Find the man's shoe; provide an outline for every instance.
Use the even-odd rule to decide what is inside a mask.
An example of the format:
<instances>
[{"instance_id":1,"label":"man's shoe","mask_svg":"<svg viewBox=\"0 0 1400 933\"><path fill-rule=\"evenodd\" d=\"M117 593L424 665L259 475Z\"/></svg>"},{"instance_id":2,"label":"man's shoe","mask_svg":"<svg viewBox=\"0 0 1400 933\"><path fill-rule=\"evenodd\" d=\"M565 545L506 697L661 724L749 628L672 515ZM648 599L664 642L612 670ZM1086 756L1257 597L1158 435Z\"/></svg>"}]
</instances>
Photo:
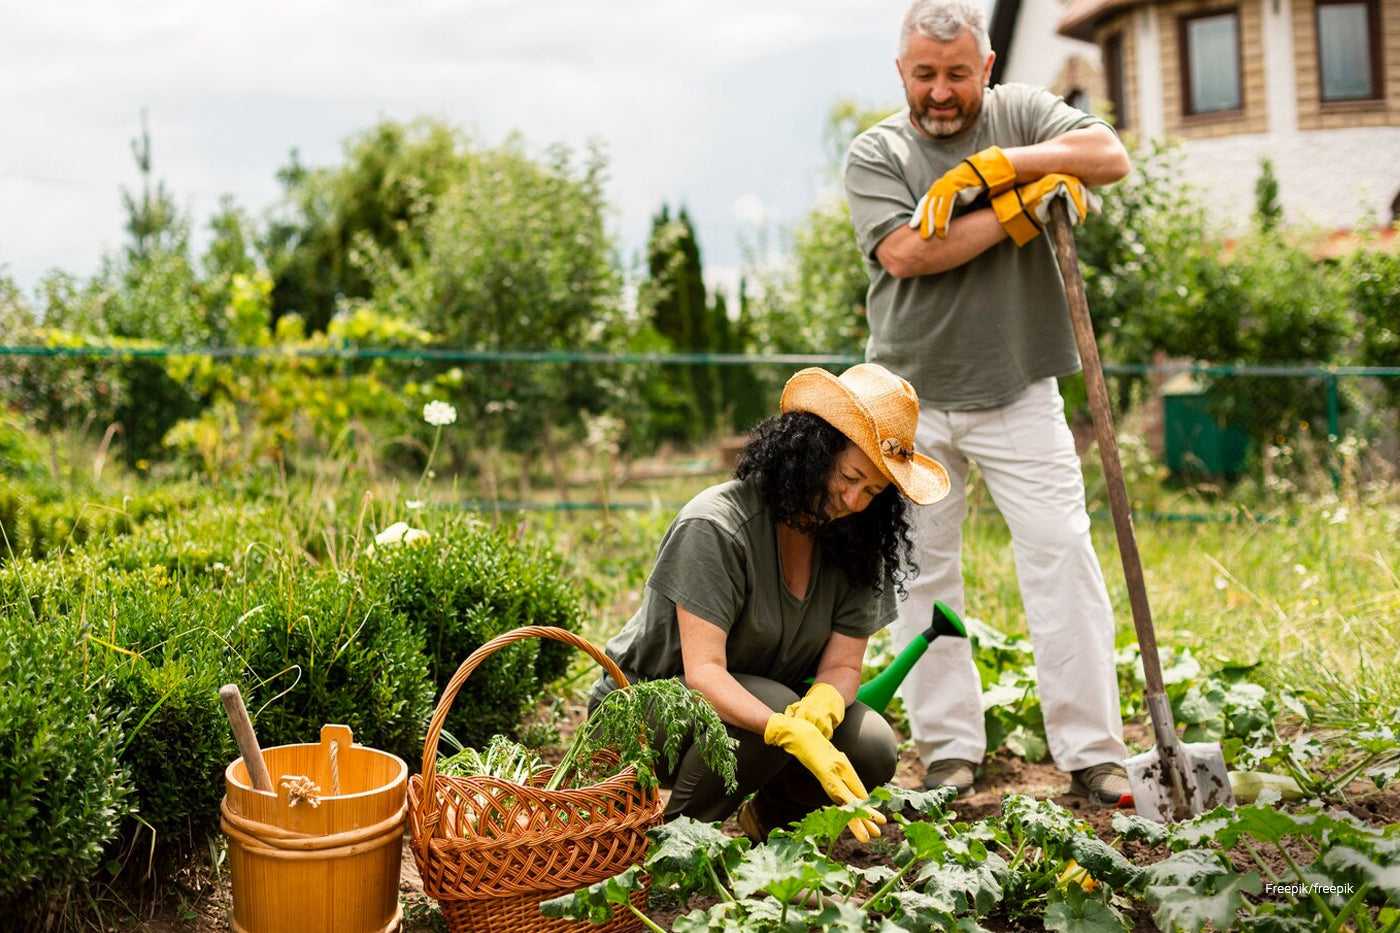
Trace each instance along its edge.
<instances>
[{"instance_id":1,"label":"man's shoe","mask_svg":"<svg viewBox=\"0 0 1400 933\"><path fill-rule=\"evenodd\" d=\"M976 764L968 761L955 759L934 760L929 764L923 779L923 787L929 791L944 786L954 787L958 797L965 797L971 793L974 785Z\"/></svg>"},{"instance_id":2,"label":"man's shoe","mask_svg":"<svg viewBox=\"0 0 1400 933\"><path fill-rule=\"evenodd\" d=\"M736 814L736 822L749 840L756 845L766 843L771 828L765 826L759 815L754 800L751 796L742 802Z\"/></svg>"},{"instance_id":3,"label":"man's shoe","mask_svg":"<svg viewBox=\"0 0 1400 933\"><path fill-rule=\"evenodd\" d=\"M1095 806L1118 806L1125 796L1131 796L1131 787L1123 764L1116 762L1107 762L1072 772L1072 779L1069 794L1087 798Z\"/></svg>"}]
</instances>

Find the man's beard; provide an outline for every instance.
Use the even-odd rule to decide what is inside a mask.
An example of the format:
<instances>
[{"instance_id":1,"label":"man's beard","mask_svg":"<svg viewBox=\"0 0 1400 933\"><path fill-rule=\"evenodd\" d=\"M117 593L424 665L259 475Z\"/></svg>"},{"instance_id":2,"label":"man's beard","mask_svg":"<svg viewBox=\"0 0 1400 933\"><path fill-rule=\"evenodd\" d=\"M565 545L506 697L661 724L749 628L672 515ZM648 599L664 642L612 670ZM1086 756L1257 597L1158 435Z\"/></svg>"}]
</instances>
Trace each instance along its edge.
<instances>
[{"instance_id":1,"label":"man's beard","mask_svg":"<svg viewBox=\"0 0 1400 933\"><path fill-rule=\"evenodd\" d=\"M959 104L959 111L956 116L943 118L930 117L926 112L919 112L916 117L918 124L925 133L934 138L945 138L955 136L974 124L981 110L981 100L977 99L971 107L964 108Z\"/></svg>"}]
</instances>

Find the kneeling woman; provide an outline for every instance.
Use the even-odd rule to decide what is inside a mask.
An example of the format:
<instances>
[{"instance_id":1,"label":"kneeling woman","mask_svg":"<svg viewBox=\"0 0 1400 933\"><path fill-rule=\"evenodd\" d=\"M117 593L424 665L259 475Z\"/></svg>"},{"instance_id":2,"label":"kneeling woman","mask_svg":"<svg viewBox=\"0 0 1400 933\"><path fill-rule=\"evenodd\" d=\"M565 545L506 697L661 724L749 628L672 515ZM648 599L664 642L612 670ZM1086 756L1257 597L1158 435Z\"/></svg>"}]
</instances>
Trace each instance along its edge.
<instances>
[{"instance_id":1,"label":"kneeling woman","mask_svg":"<svg viewBox=\"0 0 1400 933\"><path fill-rule=\"evenodd\" d=\"M804 369L787 381L779 415L757 426L741 454L734 479L705 490L684 506L663 537L639 610L605 649L631 681L679 676L708 699L738 741L738 789L727 793L720 778L703 764L698 748L687 749L673 773L659 775L671 793L665 814L712 822L727 819L744 800L738 822L752 839L766 839L768 832L828 803L859 801L894 775L898 742L884 718L856 700L868 637L894 620L905 577L913 573L905 499L927 505L947 495L949 479L940 464L913 451L919 404L910 384L876 364L859 364L838 377L820 369ZM857 839L879 831L869 819L850 824ZM594 703L616 686L605 674L593 690Z\"/></svg>"}]
</instances>

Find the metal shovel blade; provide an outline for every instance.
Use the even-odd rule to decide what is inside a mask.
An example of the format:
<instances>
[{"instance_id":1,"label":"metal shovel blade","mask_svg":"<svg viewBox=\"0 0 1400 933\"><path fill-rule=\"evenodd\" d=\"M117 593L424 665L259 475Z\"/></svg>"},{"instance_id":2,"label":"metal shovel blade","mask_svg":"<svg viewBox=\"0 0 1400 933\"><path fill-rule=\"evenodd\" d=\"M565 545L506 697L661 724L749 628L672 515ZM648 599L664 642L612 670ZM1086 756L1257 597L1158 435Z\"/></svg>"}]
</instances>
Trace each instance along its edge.
<instances>
[{"instance_id":1,"label":"metal shovel blade","mask_svg":"<svg viewBox=\"0 0 1400 933\"><path fill-rule=\"evenodd\" d=\"M1125 765L1136 811L1141 817L1165 823L1207 812L1219 806L1233 806L1235 801L1221 747L1216 743L1189 743L1177 742L1175 753L1184 757L1184 800L1177 799L1172 774L1172 766L1158 746L1127 759Z\"/></svg>"}]
</instances>

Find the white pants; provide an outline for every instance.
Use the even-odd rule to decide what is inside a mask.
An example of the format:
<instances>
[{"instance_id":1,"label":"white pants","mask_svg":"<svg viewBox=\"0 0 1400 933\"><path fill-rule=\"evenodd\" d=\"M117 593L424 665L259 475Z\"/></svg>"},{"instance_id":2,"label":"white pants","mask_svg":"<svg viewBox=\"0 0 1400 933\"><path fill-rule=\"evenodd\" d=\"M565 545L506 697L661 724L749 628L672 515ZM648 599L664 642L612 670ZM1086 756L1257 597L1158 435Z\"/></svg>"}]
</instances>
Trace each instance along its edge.
<instances>
[{"instance_id":1,"label":"white pants","mask_svg":"<svg viewBox=\"0 0 1400 933\"><path fill-rule=\"evenodd\" d=\"M1055 378L1038 381L1003 407L972 411L943 411L921 403L916 448L946 466L952 489L942 502L913 510L918 574L911 582L894 632L901 647L929 626L933 600L939 599L961 614L965 607L960 555L970 461L978 464L991 497L1008 524L1035 662L1049 749L1059 769L1070 771L1126 757L1114 660L1114 620L1101 569L1092 546L1082 472ZM922 761L951 758L979 762L987 750L980 685L967 639L936 638L900 689L913 738Z\"/></svg>"}]
</instances>

